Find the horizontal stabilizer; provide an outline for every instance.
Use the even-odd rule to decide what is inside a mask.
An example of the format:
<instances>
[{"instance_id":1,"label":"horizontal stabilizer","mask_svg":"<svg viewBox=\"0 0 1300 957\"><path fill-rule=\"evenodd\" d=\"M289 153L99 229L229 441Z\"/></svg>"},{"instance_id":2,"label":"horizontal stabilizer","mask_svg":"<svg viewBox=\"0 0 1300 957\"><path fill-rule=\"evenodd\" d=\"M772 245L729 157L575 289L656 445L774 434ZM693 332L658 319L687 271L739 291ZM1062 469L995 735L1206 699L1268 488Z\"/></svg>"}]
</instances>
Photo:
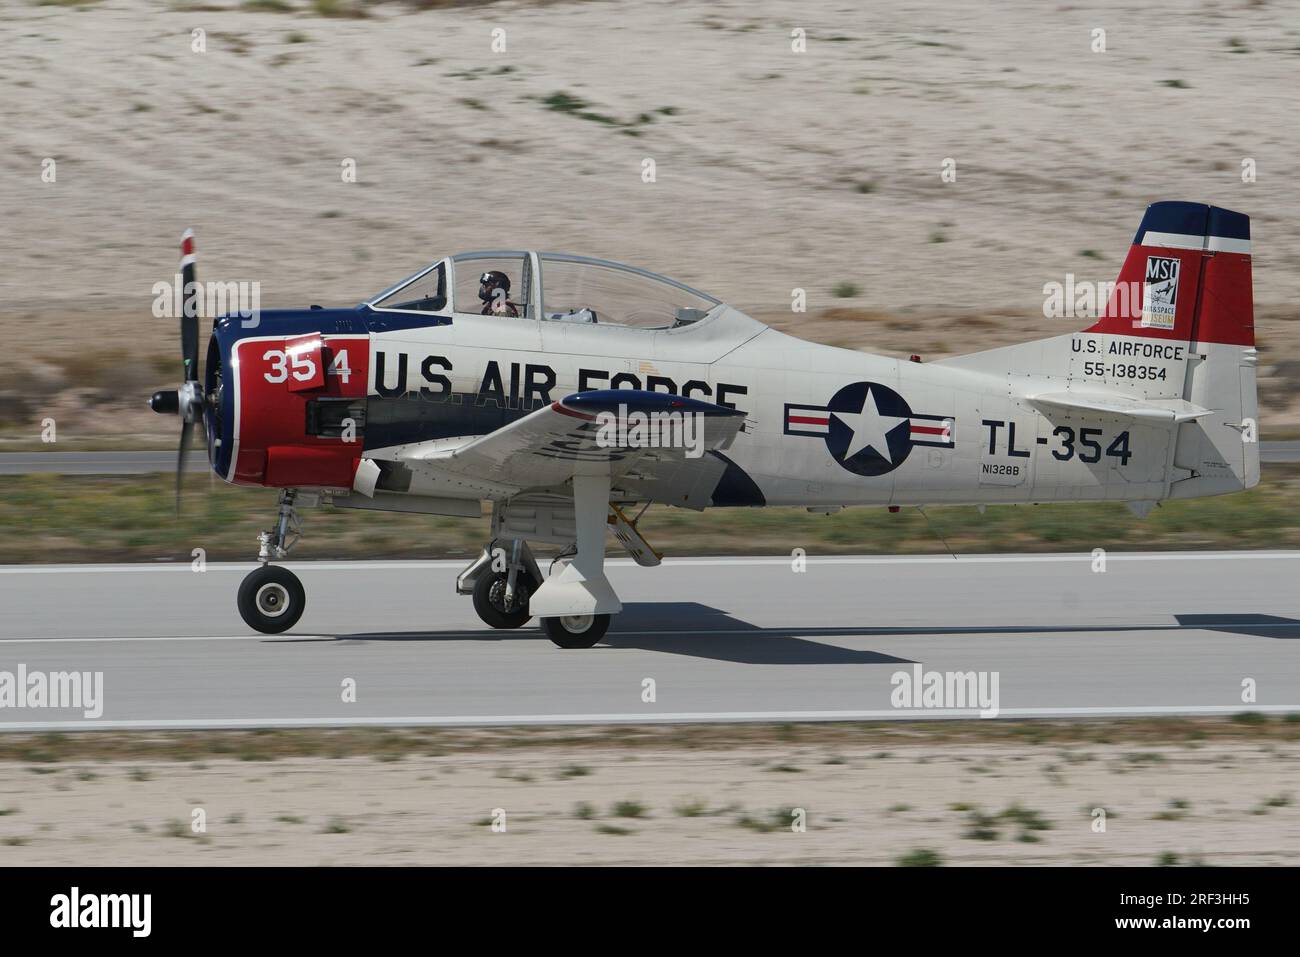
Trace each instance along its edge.
<instances>
[{"instance_id":1,"label":"horizontal stabilizer","mask_svg":"<svg viewBox=\"0 0 1300 957\"><path fill-rule=\"evenodd\" d=\"M1171 425L1190 421L1211 414L1213 410L1199 406L1182 399L1157 399L1139 398L1116 394L1069 392L1055 392L1026 397L1029 402L1049 417L1053 412L1103 414L1123 416L1155 424L1165 423Z\"/></svg>"}]
</instances>

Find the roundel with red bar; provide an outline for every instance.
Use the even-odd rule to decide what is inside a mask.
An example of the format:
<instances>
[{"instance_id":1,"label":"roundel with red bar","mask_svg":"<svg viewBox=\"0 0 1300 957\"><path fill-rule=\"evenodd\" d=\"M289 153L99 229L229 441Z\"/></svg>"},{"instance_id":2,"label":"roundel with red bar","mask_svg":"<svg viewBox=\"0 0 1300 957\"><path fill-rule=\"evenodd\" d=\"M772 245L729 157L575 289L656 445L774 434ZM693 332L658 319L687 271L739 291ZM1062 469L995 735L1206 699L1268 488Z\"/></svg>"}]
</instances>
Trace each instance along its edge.
<instances>
[{"instance_id":1,"label":"roundel with red bar","mask_svg":"<svg viewBox=\"0 0 1300 957\"><path fill-rule=\"evenodd\" d=\"M952 417L914 413L903 396L889 386L865 381L847 385L838 390L825 406L786 403L784 434L822 437L830 456L846 470L867 477L886 474L901 466L916 445L952 449L954 426Z\"/></svg>"}]
</instances>

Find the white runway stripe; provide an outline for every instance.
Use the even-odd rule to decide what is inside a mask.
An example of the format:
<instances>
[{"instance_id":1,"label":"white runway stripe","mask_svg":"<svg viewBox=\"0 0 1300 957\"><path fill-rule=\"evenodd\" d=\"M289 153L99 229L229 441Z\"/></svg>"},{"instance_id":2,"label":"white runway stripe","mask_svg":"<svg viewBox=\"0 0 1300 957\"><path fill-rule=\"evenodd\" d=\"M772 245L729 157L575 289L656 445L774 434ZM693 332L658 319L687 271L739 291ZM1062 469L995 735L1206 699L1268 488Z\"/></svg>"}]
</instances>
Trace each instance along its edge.
<instances>
[{"instance_id":1,"label":"white runway stripe","mask_svg":"<svg viewBox=\"0 0 1300 957\"><path fill-rule=\"evenodd\" d=\"M1299 705L1167 706L1027 708L1002 709L996 717L982 718L977 710L934 709L930 710L784 711L551 714L335 718L326 717L229 719L105 720L17 722L0 722L0 731L141 730L201 730L261 728L362 727L436 727L516 725L609 725L675 723L710 723L825 722L960 719L993 720L1000 718L1040 719L1106 717L1197 716L1231 715L1249 711L1277 714L1300 713Z\"/></svg>"}]
</instances>

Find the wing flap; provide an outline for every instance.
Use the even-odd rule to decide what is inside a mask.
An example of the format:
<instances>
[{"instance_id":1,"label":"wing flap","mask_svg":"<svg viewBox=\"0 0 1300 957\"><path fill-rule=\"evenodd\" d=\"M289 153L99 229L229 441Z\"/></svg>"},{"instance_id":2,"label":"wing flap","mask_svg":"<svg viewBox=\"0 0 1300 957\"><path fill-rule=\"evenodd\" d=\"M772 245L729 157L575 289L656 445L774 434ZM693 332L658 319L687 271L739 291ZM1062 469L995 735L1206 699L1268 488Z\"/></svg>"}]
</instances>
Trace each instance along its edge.
<instances>
[{"instance_id":1,"label":"wing flap","mask_svg":"<svg viewBox=\"0 0 1300 957\"><path fill-rule=\"evenodd\" d=\"M709 452L728 447L744 423L744 412L695 399L641 390L598 390L574 394L537 410L489 434L452 446L445 442L412 445L401 450L400 458L412 468L424 467L439 472L471 476L518 489L552 487L563 483L575 475L605 473L616 479L625 476L648 494L660 483L696 485L689 478L697 469L715 475L720 465Z\"/></svg>"}]
</instances>

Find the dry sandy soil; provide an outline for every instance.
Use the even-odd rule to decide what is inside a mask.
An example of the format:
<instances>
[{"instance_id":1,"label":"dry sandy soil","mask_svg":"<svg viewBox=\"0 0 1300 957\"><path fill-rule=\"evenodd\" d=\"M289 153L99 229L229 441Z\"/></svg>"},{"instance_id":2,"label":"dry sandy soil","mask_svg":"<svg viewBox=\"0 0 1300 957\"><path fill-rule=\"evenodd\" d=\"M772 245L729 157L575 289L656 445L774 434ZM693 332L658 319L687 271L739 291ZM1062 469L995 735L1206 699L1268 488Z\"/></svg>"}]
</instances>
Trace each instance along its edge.
<instances>
[{"instance_id":1,"label":"dry sandy soil","mask_svg":"<svg viewBox=\"0 0 1300 957\"><path fill-rule=\"evenodd\" d=\"M1080 279L1113 280L1145 204L1162 197L1207 200L1252 214L1256 241L1256 292L1264 354L1266 432L1300 428L1300 360L1288 359L1300 342L1300 195L1293 186L1300 139L1291 93L1300 59L1300 26L1284 2L1174 2L1158 14L1123 2L983 5L927 0L883 4L742 2L416 4L341 0L370 14L363 18L322 18L307 0L261 0L291 12L242 10L239 0L17 0L0 10L0 328L9 361L0 383L3 435L29 437L44 414L66 423L61 437L172 434L138 400L173 377L152 362L176 351L174 323L150 318L151 285L174 274L179 231L198 228L201 278L260 281L263 306L353 303L449 250L534 247L600 255L671 274L790 329L850 347L934 356L1063 332L1074 325L1042 318L1043 284L1074 272ZM806 288L810 317L790 314L791 289ZM1258 182L1241 182L1242 158L1256 161ZM793 29L806 30L807 52L791 52ZM57 182L41 182L43 159L56 160ZM1091 52L1094 28L1106 30L1106 53ZM957 182L940 180L945 158L957 161ZM342 182L343 160L356 160L357 183ZM192 30L205 31L206 52L192 52ZM656 161L656 182L641 181L645 158ZM506 51L492 52L493 29L505 30Z\"/></svg>"},{"instance_id":2,"label":"dry sandy soil","mask_svg":"<svg viewBox=\"0 0 1300 957\"><path fill-rule=\"evenodd\" d=\"M1136 740L1015 742L1016 730L1001 723L980 742L974 730L945 741L946 731L920 733L823 726L782 745L783 729L696 728L685 733L689 744L665 740L674 730L649 731L649 743L573 729L566 742L514 748L508 731L448 732L463 748L375 746L380 756L280 756L246 737L224 756L178 762L175 758L110 756L42 763L0 760L0 864L838 864L890 865L921 849L935 852L943 864L1300 864L1300 808L1294 804L1300 749L1293 735ZM1105 833L1093 830L1095 808L1106 811ZM193 832L195 808L206 814L206 831ZM803 809L806 831L792 830L794 809ZM1094 726L1093 735L1105 739L1113 726Z\"/></svg>"}]
</instances>

